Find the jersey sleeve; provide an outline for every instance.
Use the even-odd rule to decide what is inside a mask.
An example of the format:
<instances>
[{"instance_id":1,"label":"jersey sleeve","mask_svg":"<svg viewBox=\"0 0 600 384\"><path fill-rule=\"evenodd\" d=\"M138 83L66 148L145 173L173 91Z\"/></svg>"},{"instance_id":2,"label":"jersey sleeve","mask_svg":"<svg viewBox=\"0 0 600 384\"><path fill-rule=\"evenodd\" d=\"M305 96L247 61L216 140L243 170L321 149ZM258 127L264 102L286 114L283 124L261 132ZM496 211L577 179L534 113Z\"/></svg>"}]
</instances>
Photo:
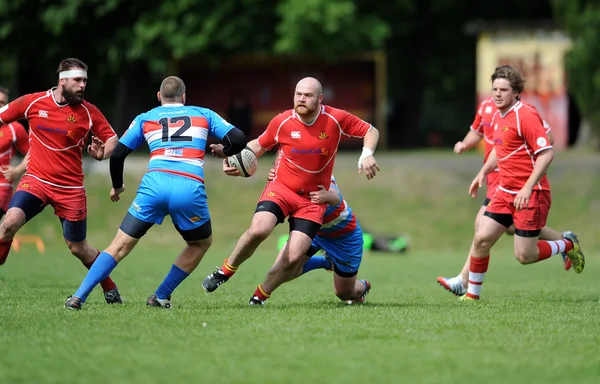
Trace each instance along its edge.
<instances>
[{"instance_id":1,"label":"jersey sleeve","mask_svg":"<svg viewBox=\"0 0 600 384\"><path fill-rule=\"evenodd\" d=\"M27 132L23 125L17 122L11 124L14 130L15 134L15 140L14 145L18 152L23 155L28 154L30 146L29 143L29 137Z\"/></svg>"},{"instance_id":2,"label":"jersey sleeve","mask_svg":"<svg viewBox=\"0 0 600 384\"><path fill-rule=\"evenodd\" d=\"M479 107L473 122L470 127L471 130L481 135L485 134L484 133L483 128L483 122L484 104L486 102L482 102L479 106Z\"/></svg>"},{"instance_id":3,"label":"jersey sleeve","mask_svg":"<svg viewBox=\"0 0 600 384\"><path fill-rule=\"evenodd\" d=\"M137 149L145 140L143 129L143 124L144 122L140 114L132 122L123 135L118 141L123 144L132 150Z\"/></svg>"},{"instance_id":4,"label":"jersey sleeve","mask_svg":"<svg viewBox=\"0 0 600 384\"><path fill-rule=\"evenodd\" d=\"M343 111L343 117L340 122L340 126L343 134L347 136L360 138L364 137L371 128L371 124L366 122L354 115L348 112Z\"/></svg>"},{"instance_id":5,"label":"jersey sleeve","mask_svg":"<svg viewBox=\"0 0 600 384\"><path fill-rule=\"evenodd\" d=\"M521 135L525 140L529 147L533 149L534 154L537 154L546 149L552 148L552 146L544 128L543 121L537 113L529 113L521 118Z\"/></svg>"},{"instance_id":6,"label":"jersey sleeve","mask_svg":"<svg viewBox=\"0 0 600 384\"><path fill-rule=\"evenodd\" d=\"M278 128L282 123L281 114L272 119L269 123L265 131L258 137L257 141L259 146L265 150L269 150L279 143L278 142L276 137Z\"/></svg>"},{"instance_id":7,"label":"jersey sleeve","mask_svg":"<svg viewBox=\"0 0 600 384\"><path fill-rule=\"evenodd\" d=\"M216 137L222 140L225 136L234 126L228 122L218 114L213 111L209 111L209 135Z\"/></svg>"},{"instance_id":8,"label":"jersey sleeve","mask_svg":"<svg viewBox=\"0 0 600 384\"><path fill-rule=\"evenodd\" d=\"M25 114L28 107L32 101L32 94L28 94L20 97L1 108L0 109L0 126L8 124L20 119L26 118Z\"/></svg>"},{"instance_id":9,"label":"jersey sleeve","mask_svg":"<svg viewBox=\"0 0 600 384\"><path fill-rule=\"evenodd\" d=\"M115 132L105 117L99 109L95 105L88 104L92 120L92 131L101 141L105 142L112 138L117 136Z\"/></svg>"},{"instance_id":10,"label":"jersey sleeve","mask_svg":"<svg viewBox=\"0 0 600 384\"><path fill-rule=\"evenodd\" d=\"M552 130L550 125L544 120L542 119L543 126L546 133L547 134Z\"/></svg>"}]
</instances>

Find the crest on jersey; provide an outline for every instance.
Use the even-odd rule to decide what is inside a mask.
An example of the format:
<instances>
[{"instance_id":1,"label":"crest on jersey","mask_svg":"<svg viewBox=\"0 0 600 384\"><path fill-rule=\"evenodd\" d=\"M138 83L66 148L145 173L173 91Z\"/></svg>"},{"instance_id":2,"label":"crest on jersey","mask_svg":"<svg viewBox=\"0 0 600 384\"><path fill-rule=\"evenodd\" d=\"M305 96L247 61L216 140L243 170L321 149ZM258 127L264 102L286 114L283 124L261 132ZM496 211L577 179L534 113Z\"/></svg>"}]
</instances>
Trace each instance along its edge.
<instances>
[{"instance_id":1,"label":"crest on jersey","mask_svg":"<svg viewBox=\"0 0 600 384\"><path fill-rule=\"evenodd\" d=\"M274 197L276 196L275 192L270 192L266 195L269 197Z\"/></svg>"},{"instance_id":2,"label":"crest on jersey","mask_svg":"<svg viewBox=\"0 0 600 384\"><path fill-rule=\"evenodd\" d=\"M508 126L506 126L501 129L505 132L507 132L509 130Z\"/></svg>"},{"instance_id":3,"label":"crest on jersey","mask_svg":"<svg viewBox=\"0 0 600 384\"><path fill-rule=\"evenodd\" d=\"M330 138L329 137L325 132L321 132L319 135L318 139L322 140Z\"/></svg>"},{"instance_id":4,"label":"crest on jersey","mask_svg":"<svg viewBox=\"0 0 600 384\"><path fill-rule=\"evenodd\" d=\"M4 132L0 131L0 138L3 138L4 136Z\"/></svg>"},{"instance_id":5,"label":"crest on jersey","mask_svg":"<svg viewBox=\"0 0 600 384\"><path fill-rule=\"evenodd\" d=\"M75 123L77 122L76 118L72 115L71 115L65 120L71 123Z\"/></svg>"}]
</instances>

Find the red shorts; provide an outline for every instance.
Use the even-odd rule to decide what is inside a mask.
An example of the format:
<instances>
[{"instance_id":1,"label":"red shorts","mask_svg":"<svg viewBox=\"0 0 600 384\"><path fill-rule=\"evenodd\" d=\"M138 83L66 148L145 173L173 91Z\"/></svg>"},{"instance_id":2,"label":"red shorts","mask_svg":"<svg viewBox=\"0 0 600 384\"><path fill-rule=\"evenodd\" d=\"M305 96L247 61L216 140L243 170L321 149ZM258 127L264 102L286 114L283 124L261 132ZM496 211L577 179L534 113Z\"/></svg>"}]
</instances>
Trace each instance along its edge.
<instances>
[{"instance_id":1,"label":"red shorts","mask_svg":"<svg viewBox=\"0 0 600 384\"><path fill-rule=\"evenodd\" d=\"M500 182L500 177L499 172L495 171L493 171L486 176L486 184L487 188L486 195L486 199L487 199L491 200L499 186Z\"/></svg>"},{"instance_id":2,"label":"red shorts","mask_svg":"<svg viewBox=\"0 0 600 384\"><path fill-rule=\"evenodd\" d=\"M0 210L1 210L5 213L7 212L9 205L11 199L14 193L14 188L7 186L2 186L4 187L0 187Z\"/></svg>"},{"instance_id":3,"label":"red shorts","mask_svg":"<svg viewBox=\"0 0 600 384\"><path fill-rule=\"evenodd\" d=\"M325 204L317 204L311 203L309 199L294 192L280 183L272 182L268 182L264 189L259 201L271 201L277 204L282 210L285 217L289 217L308 220L322 225L324 215L327 205Z\"/></svg>"},{"instance_id":4,"label":"red shorts","mask_svg":"<svg viewBox=\"0 0 600 384\"><path fill-rule=\"evenodd\" d=\"M87 213L87 200L84 188L62 188L48 184L26 174L20 181L16 191L23 191L32 194L41 200L46 205L50 205L54 208L56 216L71 221L80 221L86 219Z\"/></svg>"},{"instance_id":5,"label":"red shorts","mask_svg":"<svg viewBox=\"0 0 600 384\"><path fill-rule=\"evenodd\" d=\"M514 203L515 194L508 193L500 189L498 189L487 207L486 212L498 214L508 214L512 216L513 222L516 230L531 231L541 230L546 224L551 204L551 195L550 191L544 191L534 190L530 197L529 203L527 208L519 211L515 210Z\"/></svg>"}]
</instances>

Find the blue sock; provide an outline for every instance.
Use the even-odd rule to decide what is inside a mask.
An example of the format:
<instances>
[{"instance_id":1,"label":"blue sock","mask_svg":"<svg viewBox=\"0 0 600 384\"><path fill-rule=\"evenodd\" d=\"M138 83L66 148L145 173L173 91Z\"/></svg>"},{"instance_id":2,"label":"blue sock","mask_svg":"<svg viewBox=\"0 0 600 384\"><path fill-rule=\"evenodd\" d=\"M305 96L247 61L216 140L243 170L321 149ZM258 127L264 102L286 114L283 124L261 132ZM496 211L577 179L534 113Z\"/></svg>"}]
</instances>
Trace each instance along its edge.
<instances>
[{"instance_id":1,"label":"blue sock","mask_svg":"<svg viewBox=\"0 0 600 384\"><path fill-rule=\"evenodd\" d=\"M103 251L97 258L89 270L86 276L78 289L73 296L80 298L82 302L85 302L89 294L95 286L108 277L117 264L114 258L109 254Z\"/></svg>"},{"instance_id":2,"label":"blue sock","mask_svg":"<svg viewBox=\"0 0 600 384\"><path fill-rule=\"evenodd\" d=\"M158 298L162 300L167 299L182 281L186 279L190 275L184 271L180 268L173 264L170 271L161 284L155 292Z\"/></svg>"},{"instance_id":3,"label":"blue sock","mask_svg":"<svg viewBox=\"0 0 600 384\"><path fill-rule=\"evenodd\" d=\"M329 270L333 268L332 263L332 262L323 256L313 256L304 264L303 269L303 274L315 269L327 269Z\"/></svg>"}]
</instances>

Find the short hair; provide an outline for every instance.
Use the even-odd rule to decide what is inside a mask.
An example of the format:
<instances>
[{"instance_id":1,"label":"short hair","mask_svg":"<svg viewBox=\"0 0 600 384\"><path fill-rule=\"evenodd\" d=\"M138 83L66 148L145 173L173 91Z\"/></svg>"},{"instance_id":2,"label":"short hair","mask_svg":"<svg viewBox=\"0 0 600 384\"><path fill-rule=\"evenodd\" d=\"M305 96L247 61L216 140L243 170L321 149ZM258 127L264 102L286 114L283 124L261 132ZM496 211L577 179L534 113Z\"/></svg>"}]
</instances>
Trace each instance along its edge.
<instances>
[{"instance_id":1,"label":"short hair","mask_svg":"<svg viewBox=\"0 0 600 384\"><path fill-rule=\"evenodd\" d=\"M174 76L169 76L162 81L160 88L160 94L162 100L175 101L182 101L182 97L186 90L183 80L178 77Z\"/></svg>"},{"instance_id":2,"label":"short hair","mask_svg":"<svg viewBox=\"0 0 600 384\"><path fill-rule=\"evenodd\" d=\"M82 61L76 58L67 58L62 60L59 64L58 68L57 73L64 71L75 69L82 69L87 71L88 70L88 66Z\"/></svg>"},{"instance_id":3,"label":"short hair","mask_svg":"<svg viewBox=\"0 0 600 384\"><path fill-rule=\"evenodd\" d=\"M0 93L7 94L5 95L9 96L9 89L5 87L1 86L0 87Z\"/></svg>"},{"instance_id":4,"label":"short hair","mask_svg":"<svg viewBox=\"0 0 600 384\"><path fill-rule=\"evenodd\" d=\"M492 82L497 79L502 78L508 80L511 87L513 91L515 91L519 94L523 92L525 85L525 81L520 73L510 65L503 65L496 68L494 73L491 77Z\"/></svg>"}]
</instances>

